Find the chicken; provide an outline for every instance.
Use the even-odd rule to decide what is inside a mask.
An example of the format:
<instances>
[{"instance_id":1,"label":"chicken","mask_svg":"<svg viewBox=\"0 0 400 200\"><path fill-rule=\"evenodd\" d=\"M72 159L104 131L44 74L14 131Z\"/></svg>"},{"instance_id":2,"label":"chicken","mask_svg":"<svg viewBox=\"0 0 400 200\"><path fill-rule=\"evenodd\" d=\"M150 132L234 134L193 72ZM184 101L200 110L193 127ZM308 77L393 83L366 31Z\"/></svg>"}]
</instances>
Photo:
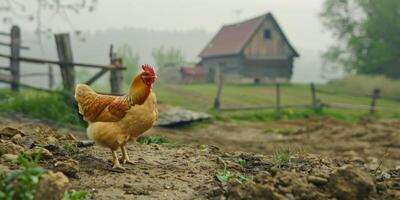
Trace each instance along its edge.
<instances>
[{"instance_id":1,"label":"chicken","mask_svg":"<svg viewBox=\"0 0 400 200\"><path fill-rule=\"evenodd\" d=\"M123 96L115 96L98 94L88 86L83 84L77 84L75 92L75 98L78 103L79 111L83 116L84 120L88 122L87 135L91 139L97 144L104 147L110 148L112 152L113 168L124 169L120 163L116 151L120 148L122 152L122 163L133 163L129 158L126 148L126 142L139 136L152 127L155 123L158 117L156 94L151 90L156 78L156 74L153 68L147 64L142 66L143 71L135 77L127 95Z\"/></svg>"}]
</instances>

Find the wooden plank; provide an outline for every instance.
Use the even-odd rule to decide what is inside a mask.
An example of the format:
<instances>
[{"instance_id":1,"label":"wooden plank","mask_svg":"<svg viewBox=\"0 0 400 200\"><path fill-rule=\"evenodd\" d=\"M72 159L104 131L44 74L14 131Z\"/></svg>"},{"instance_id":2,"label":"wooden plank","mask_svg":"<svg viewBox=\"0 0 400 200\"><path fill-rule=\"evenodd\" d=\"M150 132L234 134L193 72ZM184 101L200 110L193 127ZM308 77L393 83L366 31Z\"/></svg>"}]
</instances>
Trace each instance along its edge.
<instances>
[{"instance_id":1,"label":"wooden plank","mask_svg":"<svg viewBox=\"0 0 400 200\"><path fill-rule=\"evenodd\" d=\"M9 43L0 42L0 46L6 46L11 47L11 44ZM21 44L20 49L26 50L30 50L30 48L26 46L22 46Z\"/></svg>"},{"instance_id":2,"label":"wooden plank","mask_svg":"<svg viewBox=\"0 0 400 200\"><path fill-rule=\"evenodd\" d=\"M38 72L33 73L21 74L21 77L25 77L36 76L48 76L48 73L42 72L44 73Z\"/></svg>"},{"instance_id":3,"label":"wooden plank","mask_svg":"<svg viewBox=\"0 0 400 200\"><path fill-rule=\"evenodd\" d=\"M78 66L83 67L95 68L113 70L125 70L126 68L127 67L123 67L116 69L113 66L107 65L92 64L86 63L74 62L76 63L64 62L46 59L42 59L27 57L19 57L19 60L25 62L41 64L52 64L59 65L61 64ZM0 52L0 57L8 58L12 57L10 55L2 54Z\"/></svg>"},{"instance_id":4,"label":"wooden plank","mask_svg":"<svg viewBox=\"0 0 400 200\"><path fill-rule=\"evenodd\" d=\"M5 70L10 71L12 69L9 67L0 67L0 70Z\"/></svg>"},{"instance_id":5,"label":"wooden plank","mask_svg":"<svg viewBox=\"0 0 400 200\"><path fill-rule=\"evenodd\" d=\"M19 61L18 59L20 55L21 39L20 28L17 26L12 26L11 31L11 36L10 55L11 55L10 60L10 65L12 78L11 89L15 91L19 91L20 75L20 68Z\"/></svg>"},{"instance_id":6,"label":"wooden plank","mask_svg":"<svg viewBox=\"0 0 400 200\"><path fill-rule=\"evenodd\" d=\"M73 59L72 48L70 40L69 34L56 34L55 37L56 44L58 56L61 63L60 64L60 69L63 81L64 90L68 91L72 94L74 94L75 84L75 76L74 65L72 64L64 64L67 63L73 63Z\"/></svg>"},{"instance_id":7,"label":"wooden plank","mask_svg":"<svg viewBox=\"0 0 400 200\"><path fill-rule=\"evenodd\" d=\"M276 111L280 111L281 107L280 92L280 85L278 82L276 85Z\"/></svg>"},{"instance_id":8,"label":"wooden plank","mask_svg":"<svg viewBox=\"0 0 400 200\"><path fill-rule=\"evenodd\" d=\"M12 77L10 75L6 74L0 74L0 82L11 83L12 83Z\"/></svg>"},{"instance_id":9,"label":"wooden plank","mask_svg":"<svg viewBox=\"0 0 400 200\"><path fill-rule=\"evenodd\" d=\"M224 63L220 63L218 67L218 84L217 93L214 102L214 109L220 110L221 104L220 100L222 92L224 80L224 68L222 68L226 65Z\"/></svg>"},{"instance_id":10,"label":"wooden plank","mask_svg":"<svg viewBox=\"0 0 400 200\"><path fill-rule=\"evenodd\" d=\"M10 36L11 34L7 32L0 32L0 35L5 36Z\"/></svg>"},{"instance_id":11,"label":"wooden plank","mask_svg":"<svg viewBox=\"0 0 400 200\"><path fill-rule=\"evenodd\" d=\"M218 109L221 111L232 111L253 110L271 109L276 109L276 105L266 105L264 106L252 106L234 107L225 107ZM310 105L280 105L281 109L284 108L310 108Z\"/></svg>"},{"instance_id":12,"label":"wooden plank","mask_svg":"<svg viewBox=\"0 0 400 200\"><path fill-rule=\"evenodd\" d=\"M111 65L114 66L114 69L110 71L110 79L111 93L119 94L123 94L123 75L121 70L115 70L122 67L122 58L117 58L116 59L115 54L113 51L113 45L110 45L110 50L109 54L110 60Z\"/></svg>"},{"instance_id":13,"label":"wooden plank","mask_svg":"<svg viewBox=\"0 0 400 200\"><path fill-rule=\"evenodd\" d=\"M84 84L91 85L93 83L99 78L107 72L110 70L104 69L103 69L97 73Z\"/></svg>"}]
</instances>

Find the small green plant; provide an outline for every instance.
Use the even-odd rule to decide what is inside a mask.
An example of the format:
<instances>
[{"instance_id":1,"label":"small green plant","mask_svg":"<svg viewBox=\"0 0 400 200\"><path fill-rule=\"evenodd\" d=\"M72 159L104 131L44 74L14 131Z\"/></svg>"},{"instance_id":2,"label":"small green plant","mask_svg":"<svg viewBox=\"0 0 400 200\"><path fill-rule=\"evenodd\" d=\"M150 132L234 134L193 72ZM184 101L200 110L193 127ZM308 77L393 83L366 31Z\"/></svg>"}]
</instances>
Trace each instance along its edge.
<instances>
[{"instance_id":1,"label":"small green plant","mask_svg":"<svg viewBox=\"0 0 400 200\"><path fill-rule=\"evenodd\" d=\"M247 161L243 159L239 159L239 161L238 161L241 166L244 167L247 165Z\"/></svg>"},{"instance_id":2,"label":"small green plant","mask_svg":"<svg viewBox=\"0 0 400 200\"><path fill-rule=\"evenodd\" d=\"M274 162L276 167L278 167L278 168L290 166L290 162L292 157L294 156L294 152L291 149L287 148L283 148L276 150L273 157Z\"/></svg>"},{"instance_id":3,"label":"small green plant","mask_svg":"<svg viewBox=\"0 0 400 200\"><path fill-rule=\"evenodd\" d=\"M201 150L207 150L208 149L208 145L206 144L201 144L197 147Z\"/></svg>"},{"instance_id":4,"label":"small green plant","mask_svg":"<svg viewBox=\"0 0 400 200\"><path fill-rule=\"evenodd\" d=\"M233 173L229 171L225 170L223 171L217 171L215 174L216 179L224 186L232 180L230 179L233 179L236 175Z\"/></svg>"},{"instance_id":5,"label":"small green plant","mask_svg":"<svg viewBox=\"0 0 400 200\"><path fill-rule=\"evenodd\" d=\"M150 135L150 136L145 135L138 138L137 141L141 144L147 145L152 144L165 144L167 147L176 148L183 146L179 143L175 141L174 141L162 136L154 136Z\"/></svg>"},{"instance_id":6,"label":"small green plant","mask_svg":"<svg viewBox=\"0 0 400 200\"><path fill-rule=\"evenodd\" d=\"M67 143L62 145L62 149L65 154L70 155L74 154L79 153L79 149L76 144L72 143Z\"/></svg>"},{"instance_id":7,"label":"small green plant","mask_svg":"<svg viewBox=\"0 0 400 200\"><path fill-rule=\"evenodd\" d=\"M33 159L30 157L23 155L18 156L17 161L21 166L22 164L23 169L18 171L14 171L11 175L7 176L2 172L0 172L0 199L10 200L17 199L32 200L35 198L36 190L38 184L40 180L42 175L46 170L38 165L38 161L43 150L41 148Z\"/></svg>"},{"instance_id":8,"label":"small green plant","mask_svg":"<svg viewBox=\"0 0 400 200\"><path fill-rule=\"evenodd\" d=\"M245 175L239 173L235 173L228 170L224 170L222 171L217 171L215 174L216 179L220 182L222 186L225 186L230 182L234 180L240 183L242 183L246 181L249 181L253 179L253 177Z\"/></svg>"},{"instance_id":9,"label":"small green plant","mask_svg":"<svg viewBox=\"0 0 400 200\"><path fill-rule=\"evenodd\" d=\"M87 198L87 192L83 191L73 191L71 192L65 191L63 196L62 200L86 200Z\"/></svg>"}]
</instances>

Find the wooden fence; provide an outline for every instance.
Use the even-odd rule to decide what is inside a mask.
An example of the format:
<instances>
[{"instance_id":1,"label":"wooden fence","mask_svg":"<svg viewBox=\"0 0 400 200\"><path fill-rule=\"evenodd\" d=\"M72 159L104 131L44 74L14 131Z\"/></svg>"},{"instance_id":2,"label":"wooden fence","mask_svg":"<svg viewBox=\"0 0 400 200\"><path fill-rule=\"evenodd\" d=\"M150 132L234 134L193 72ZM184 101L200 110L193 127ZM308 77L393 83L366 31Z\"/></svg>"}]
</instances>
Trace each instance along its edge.
<instances>
[{"instance_id":1,"label":"wooden fence","mask_svg":"<svg viewBox=\"0 0 400 200\"><path fill-rule=\"evenodd\" d=\"M280 83L275 83L275 105L268 105L246 106L238 106L222 107L223 103L221 101L222 92L224 83L224 72L223 67L220 66L217 71L218 75L217 88L217 93L214 102L213 108L219 111L232 111L249 110L272 109L279 111L283 108L310 108L314 110L320 109L322 107L331 107L349 109L354 109L367 110L371 113L374 113L378 111L392 111L386 108L377 106L377 101L381 97L380 89L376 88L372 91L370 95L361 95L364 97L368 96L372 99L370 105L353 104L333 102L325 102L321 101L318 97L318 93L333 93L317 89L314 83L310 83L310 90L311 98L309 104L304 104L282 105L281 102L281 88L282 88ZM355 96L361 96L359 95L352 95Z\"/></svg>"},{"instance_id":2,"label":"wooden fence","mask_svg":"<svg viewBox=\"0 0 400 200\"><path fill-rule=\"evenodd\" d=\"M0 45L10 47L10 55L0 53L0 58L4 58L9 59L9 66L1 66L0 70L11 72L8 74L0 73L0 82L10 84L12 90L16 91L20 90L20 86L36 89L50 91L45 89L34 87L28 84L21 83L21 77L27 76L48 75L50 83L54 83L54 74L51 67L49 67L49 73L42 73L20 74L20 66L21 62L45 65L58 65L60 68L64 90L72 94L74 93L75 83L75 67L95 68L100 70L84 83L90 85L93 83L107 72L110 71L110 83L111 89L110 94L121 95L123 92L122 88L123 86L123 77L122 70L126 69L123 65L122 58L115 58L115 54L113 51L113 46L110 47L110 65L103 65L86 63L74 62L72 48L69 34L56 34L55 39L59 61L53 60L37 58L25 57L20 55L20 51L29 49L29 48L21 45L21 39L20 28L17 26L12 26L10 33L0 32L0 36L6 36L10 38L10 43L1 42Z\"/></svg>"}]
</instances>

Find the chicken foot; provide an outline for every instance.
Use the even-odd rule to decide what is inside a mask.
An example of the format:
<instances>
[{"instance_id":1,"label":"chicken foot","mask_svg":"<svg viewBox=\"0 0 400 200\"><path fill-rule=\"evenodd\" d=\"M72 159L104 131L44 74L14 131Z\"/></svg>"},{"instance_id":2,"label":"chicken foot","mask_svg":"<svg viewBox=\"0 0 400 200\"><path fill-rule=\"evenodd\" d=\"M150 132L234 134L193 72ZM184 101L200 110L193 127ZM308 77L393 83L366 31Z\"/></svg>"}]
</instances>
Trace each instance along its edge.
<instances>
[{"instance_id":1,"label":"chicken foot","mask_svg":"<svg viewBox=\"0 0 400 200\"><path fill-rule=\"evenodd\" d=\"M121 147L122 155L121 161L123 164L127 164L126 163L134 165L136 163L132 161L131 161L128 155L127 150L125 145Z\"/></svg>"},{"instance_id":2,"label":"chicken foot","mask_svg":"<svg viewBox=\"0 0 400 200\"><path fill-rule=\"evenodd\" d=\"M112 151L113 163L113 164L112 168L114 169L118 169L125 170L124 166L123 168L119 161L117 154L118 153L114 150L110 150Z\"/></svg>"}]
</instances>

